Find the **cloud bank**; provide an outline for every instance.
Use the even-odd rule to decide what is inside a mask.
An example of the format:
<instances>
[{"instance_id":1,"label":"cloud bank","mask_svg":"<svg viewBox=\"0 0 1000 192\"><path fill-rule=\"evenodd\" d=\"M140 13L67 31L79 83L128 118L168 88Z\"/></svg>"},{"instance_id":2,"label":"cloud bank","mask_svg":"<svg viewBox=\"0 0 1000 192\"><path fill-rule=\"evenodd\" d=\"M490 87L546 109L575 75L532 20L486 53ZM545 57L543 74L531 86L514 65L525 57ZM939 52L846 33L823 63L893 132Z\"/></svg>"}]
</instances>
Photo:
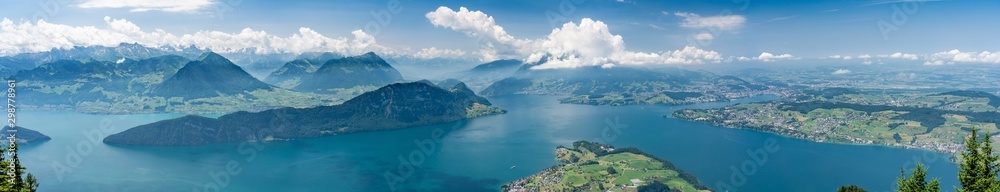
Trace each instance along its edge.
<instances>
[{"instance_id":1,"label":"cloud bank","mask_svg":"<svg viewBox=\"0 0 1000 192\"><path fill-rule=\"evenodd\" d=\"M374 37L360 30L352 31L353 38L339 37L327 37L309 28L304 27L299 29L297 33L287 37L281 37L269 34L265 31L260 31L246 28L236 33L229 33L217 31L199 31L192 34L172 34L160 29L146 31L131 22L124 19L113 19L105 17L105 26L101 27L91 26L72 26L50 23L40 20L35 23L27 22L16 23L6 18L0 21L0 55L11 55L20 53L48 51L52 49L67 49L76 46L115 46L121 43L138 43L145 46L154 47L172 47L179 48L193 45L199 48L205 48L224 53L243 51L251 51L262 54L275 53L333 52L353 55L370 51L391 52L388 48L378 45Z\"/></svg>"},{"instance_id":2,"label":"cloud bank","mask_svg":"<svg viewBox=\"0 0 1000 192\"><path fill-rule=\"evenodd\" d=\"M874 56L866 54L855 56L846 56L836 55L825 57L820 57L820 59L840 59L849 60L857 58L858 59L863 59L863 64L870 64L874 63L870 59L877 58L880 64L883 58L884 59L910 60L915 61L920 60L924 60L924 65L940 65L964 63L996 64L1000 64L1000 52L991 52L987 51L977 52L964 52L956 49L948 51L929 54L915 54L898 52L890 54L878 55Z\"/></svg>"},{"instance_id":3,"label":"cloud bank","mask_svg":"<svg viewBox=\"0 0 1000 192\"><path fill-rule=\"evenodd\" d=\"M983 63L1000 64L1000 52L991 53L987 51L979 52L962 52L956 49L950 51L934 53L929 56L928 57L924 64L927 65L939 65L961 63Z\"/></svg>"},{"instance_id":4,"label":"cloud bank","mask_svg":"<svg viewBox=\"0 0 1000 192\"><path fill-rule=\"evenodd\" d=\"M582 19L578 24L574 22L565 23L559 28L553 29L550 34L542 38L534 39L519 39L508 34L503 27L498 25L492 17L480 11L471 11L464 7L460 7L457 11L447 7L443 6L425 15L433 25L465 33L466 35L477 38L480 42L482 49L476 52L485 60L512 58L522 59L526 62L537 62L544 58L549 58L544 64L533 67L533 69L569 68L594 66L611 67L622 65L684 64L694 64L720 62L723 58L719 53L692 47L687 47L677 50L652 53L627 51L621 36L612 34L605 23L587 18Z\"/></svg>"}]
</instances>

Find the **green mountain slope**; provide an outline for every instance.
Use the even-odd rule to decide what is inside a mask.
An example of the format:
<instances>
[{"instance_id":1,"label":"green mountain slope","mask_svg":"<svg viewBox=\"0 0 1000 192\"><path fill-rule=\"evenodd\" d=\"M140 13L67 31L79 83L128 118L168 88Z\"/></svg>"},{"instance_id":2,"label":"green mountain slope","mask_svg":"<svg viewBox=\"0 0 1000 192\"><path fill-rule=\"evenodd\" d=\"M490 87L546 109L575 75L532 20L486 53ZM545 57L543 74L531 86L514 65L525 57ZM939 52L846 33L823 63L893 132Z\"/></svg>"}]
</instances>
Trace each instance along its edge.
<instances>
[{"instance_id":1,"label":"green mountain slope","mask_svg":"<svg viewBox=\"0 0 1000 192\"><path fill-rule=\"evenodd\" d=\"M196 60L188 63L156 88L153 95L167 97L182 97L186 99L210 97L216 96L237 94L260 89L269 90L273 88L269 85L258 80L222 56L212 52L205 53Z\"/></svg>"},{"instance_id":2,"label":"green mountain slope","mask_svg":"<svg viewBox=\"0 0 1000 192\"><path fill-rule=\"evenodd\" d=\"M16 128L17 131L15 136L19 143L30 143L38 141L42 141L51 140L49 136L43 134L37 131L18 126ZM9 143L7 137L9 134L8 130L10 130L10 126L4 126L0 131L3 135L4 139L0 143Z\"/></svg>"},{"instance_id":3,"label":"green mountain slope","mask_svg":"<svg viewBox=\"0 0 1000 192\"><path fill-rule=\"evenodd\" d=\"M300 83L291 89L298 91L321 93L327 93L334 92L334 89L341 89L352 88L358 86L382 86L393 83L402 81L402 75L394 68L384 60L373 52L370 52L362 55L337 59L332 59L327 61L312 73L307 73L301 77Z\"/></svg>"},{"instance_id":4,"label":"green mountain slope","mask_svg":"<svg viewBox=\"0 0 1000 192\"><path fill-rule=\"evenodd\" d=\"M561 146L556 149L556 160L565 164L551 167L533 175L506 184L501 187L501 191L635 191L711 191L693 176L677 168L671 163L653 156L634 148L625 148L617 149L609 145L583 141L573 142L573 148L568 148Z\"/></svg>"},{"instance_id":5,"label":"green mountain slope","mask_svg":"<svg viewBox=\"0 0 1000 192\"><path fill-rule=\"evenodd\" d=\"M28 105L75 105L81 102L94 101L116 101L132 96L145 94L149 92L166 77L173 75L188 60L180 56L168 55L136 61L136 60L125 59L120 62L63 60L44 64L34 69L21 71L9 78L18 80L18 90L21 97L18 101Z\"/></svg>"},{"instance_id":6,"label":"green mountain slope","mask_svg":"<svg viewBox=\"0 0 1000 192\"><path fill-rule=\"evenodd\" d=\"M200 145L213 143L293 139L359 132L394 129L447 122L487 115L504 113L504 111L494 107L484 98L477 96L463 84L459 84L449 90L444 89L422 82L392 84L360 95L339 105L308 108L282 108L256 112L238 112L222 116L216 119L197 116L189 116L157 122L132 128L105 138L104 143L123 145L155 145L159 146Z\"/></svg>"}]
</instances>

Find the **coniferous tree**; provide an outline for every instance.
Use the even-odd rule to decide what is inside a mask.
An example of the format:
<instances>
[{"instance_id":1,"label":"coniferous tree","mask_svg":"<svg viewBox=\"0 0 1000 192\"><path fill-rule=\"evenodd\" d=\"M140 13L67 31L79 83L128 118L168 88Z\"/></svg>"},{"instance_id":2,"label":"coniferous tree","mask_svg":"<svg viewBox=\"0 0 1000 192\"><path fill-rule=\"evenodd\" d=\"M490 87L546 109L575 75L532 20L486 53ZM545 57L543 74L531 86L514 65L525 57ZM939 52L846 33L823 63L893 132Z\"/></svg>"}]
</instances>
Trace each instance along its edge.
<instances>
[{"instance_id":1,"label":"coniferous tree","mask_svg":"<svg viewBox=\"0 0 1000 192\"><path fill-rule=\"evenodd\" d=\"M25 168L20 164L17 152L18 145L15 141L12 148L8 149L5 147L0 147L0 192L35 192L39 185L36 178L31 173L25 173ZM9 161L6 157L8 150L13 153ZM11 177L11 171L13 171L13 177Z\"/></svg>"},{"instance_id":2,"label":"coniferous tree","mask_svg":"<svg viewBox=\"0 0 1000 192\"><path fill-rule=\"evenodd\" d=\"M940 192L939 180L935 178L929 182L926 181L926 176L927 170L924 169L922 164L917 164L916 168L908 177L906 174L904 169L901 169L901 177L897 179L898 189L895 191L900 192Z\"/></svg>"},{"instance_id":3,"label":"coniferous tree","mask_svg":"<svg viewBox=\"0 0 1000 192\"><path fill-rule=\"evenodd\" d=\"M842 186L836 191L839 192L866 192L868 191L855 185L851 185L849 186Z\"/></svg>"},{"instance_id":4,"label":"coniferous tree","mask_svg":"<svg viewBox=\"0 0 1000 192\"><path fill-rule=\"evenodd\" d=\"M997 173L1000 169L997 164L998 156L993 154L992 143L988 133L981 138L977 133L977 129L973 128L969 137L966 141L966 149L961 155L963 160L960 165L958 175L961 188L956 187L956 191L963 192L1000 191L1000 182Z\"/></svg>"}]
</instances>

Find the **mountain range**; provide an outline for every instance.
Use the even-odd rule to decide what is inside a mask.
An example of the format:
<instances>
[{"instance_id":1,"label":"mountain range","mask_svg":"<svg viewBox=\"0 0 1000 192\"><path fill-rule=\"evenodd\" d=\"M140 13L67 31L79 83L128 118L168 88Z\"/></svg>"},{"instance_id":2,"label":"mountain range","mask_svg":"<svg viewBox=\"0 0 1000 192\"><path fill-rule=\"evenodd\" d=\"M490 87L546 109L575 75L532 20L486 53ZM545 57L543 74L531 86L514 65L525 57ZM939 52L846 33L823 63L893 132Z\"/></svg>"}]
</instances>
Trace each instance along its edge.
<instances>
[{"instance_id":1,"label":"mountain range","mask_svg":"<svg viewBox=\"0 0 1000 192\"><path fill-rule=\"evenodd\" d=\"M524 64L510 76L494 83L479 93L485 96L520 94L566 95L571 96L560 100L564 103L603 105L659 104L679 104L714 101L723 101L733 97L742 97L768 89L768 87L752 83L734 76L721 76L705 71L694 71L675 68L650 68L616 67L609 68L595 67L584 67L564 69L532 69L533 66L541 65L545 60L535 63Z\"/></svg>"},{"instance_id":2,"label":"mountain range","mask_svg":"<svg viewBox=\"0 0 1000 192\"><path fill-rule=\"evenodd\" d=\"M333 59L342 58L342 55L327 52L318 55L304 54L292 61L287 62L279 68L268 75L264 80L264 82L284 88L289 89L293 89L297 86L302 83L302 78L312 75L315 71L321 67L325 62Z\"/></svg>"},{"instance_id":3,"label":"mountain range","mask_svg":"<svg viewBox=\"0 0 1000 192\"><path fill-rule=\"evenodd\" d=\"M402 75L394 68L379 56L372 52L356 56L327 60L321 65L317 67L316 64L320 59L308 60L298 60L290 62L274 73L274 78L269 77L268 81L296 91L323 93L330 93L335 91L335 89L346 89L353 88L357 86L371 86L380 87L389 84L402 81Z\"/></svg>"},{"instance_id":4,"label":"mountain range","mask_svg":"<svg viewBox=\"0 0 1000 192\"><path fill-rule=\"evenodd\" d=\"M173 55L167 55L141 60L124 59L118 62L100 61L59 60L54 62L43 64L34 69L20 71L7 78L17 80L19 94L23 95L19 101L28 105L73 105L85 101L111 101L122 100L127 97L148 94L167 77L173 76L188 60L182 57Z\"/></svg>"},{"instance_id":5,"label":"mountain range","mask_svg":"<svg viewBox=\"0 0 1000 192\"><path fill-rule=\"evenodd\" d=\"M467 83L470 87L472 89L476 91L481 91L493 83L505 78L512 76L524 63L518 60L496 60L490 62L484 63L467 70L446 74L442 78L447 79L453 79Z\"/></svg>"},{"instance_id":6,"label":"mountain range","mask_svg":"<svg viewBox=\"0 0 1000 192\"><path fill-rule=\"evenodd\" d=\"M476 95L462 83L448 89L435 86L425 82L413 82L391 84L370 92L364 93L339 105L307 108L293 108L289 107L256 112L237 112L214 118L191 115L139 126L109 136L104 139L104 143L120 145L143 145L164 146L197 145L230 142L282 140L371 131L394 129L447 122L487 115L500 114L506 112L493 106L488 100Z\"/></svg>"}]
</instances>

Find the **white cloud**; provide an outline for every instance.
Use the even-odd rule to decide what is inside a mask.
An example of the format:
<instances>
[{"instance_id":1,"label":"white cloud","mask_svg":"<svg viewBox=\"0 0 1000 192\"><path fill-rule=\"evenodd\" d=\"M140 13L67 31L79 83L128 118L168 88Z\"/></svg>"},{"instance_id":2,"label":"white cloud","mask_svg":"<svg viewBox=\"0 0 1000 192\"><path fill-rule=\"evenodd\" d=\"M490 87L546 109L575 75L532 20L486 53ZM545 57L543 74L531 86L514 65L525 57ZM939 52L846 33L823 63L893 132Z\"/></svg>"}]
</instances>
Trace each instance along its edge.
<instances>
[{"instance_id":1,"label":"white cloud","mask_svg":"<svg viewBox=\"0 0 1000 192\"><path fill-rule=\"evenodd\" d=\"M203 9L215 4L216 2L212 0L83 0L78 6L81 8L125 8L130 9L131 12L143 12L153 10L169 12L192 12Z\"/></svg>"},{"instance_id":2,"label":"white cloud","mask_svg":"<svg viewBox=\"0 0 1000 192\"><path fill-rule=\"evenodd\" d=\"M697 29L713 29L723 31L733 30L738 28L742 26L746 21L746 17L739 15L726 15L703 17L697 14L684 12L677 12L673 14L677 16L684 18L680 25L681 27Z\"/></svg>"},{"instance_id":3,"label":"white cloud","mask_svg":"<svg viewBox=\"0 0 1000 192\"><path fill-rule=\"evenodd\" d=\"M425 15L432 24L464 33L469 36L479 38L482 49L476 52L485 60L492 60L504 58L516 58L523 59L527 62L535 62L540 60L544 57L549 57L548 61L541 65L533 67L533 69L568 68L591 66L611 67L619 65L681 64L693 64L719 62L723 59L719 53L690 47L678 50L655 53L635 52L627 51L621 36L612 34L605 23L587 18L581 19L579 24L572 22L563 24L561 28L553 29L549 35L538 39L518 39L508 34L501 26L497 25L492 17L480 11L471 11L461 6L458 11L443 6Z\"/></svg>"},{"instance_id":4,"label":"white cloud","mask_svg":"<svg viewBox=\"0 0 1000 192\"><path fill-rule=\"evenodd\" d=\"M879 55L879 57L886 58L900 59L917 60L919 59L919 56L915 54L908 54L897 52L892 54L886 55Z\"/></svg>"},{"instance_id":5,"label":"white cloud","mask_svg":"<svg viewBox=\"0 0 1000 192\"><path fill-rule=\"evenodd\" d=\"M925 60L924 65L940 65L960 63L985 63L1000 64L1000 52L991 52L987 51L977 52L964 52L957 50L949 50L951 51L940 52L928 55L922 54L915 54L898 52L890 54L872 56L868 54L864 54L852 57L853 56L846 56L836 55L825 57L819 57L822 59L840 59L849 60L857 58L858 59L863 59L862 64L874 64L873 58L879 62L876 63L883 63L881 58L890 59L917 60Z\"/></svg>"},{"instance_id":6,"label":"white cloud","mask_svg":"<svg viewBox=\"0 0 1000 192\"><path fill-rule=\"evenodd\" d=\"M413 54L414 57L425 59L440 58L457 58L465 56L466 52L462 50L454 49L437 49L435 46L430 48L426 48L422 49L418 52Z\"/></svg>"},{"instance_id":7,"label":"white cloud","mask_svg":"<svg viewBox=\"0 0 1000 192\"><path fill-rule=\"evenodd\" d=\"M714 39L714 36L712 34L708 33L700 33L693 35L693 37L698 40L709 40Z\"/></svg>"},{"instance_id":8,"label":"white cloud","mask_svg":"<svg viewBox=\"0 0 1000 192\"><path fill-rule=\"evenodd\" d=\"M962 52L956 49L950 51L935 53L929 56L924 64L927 65L938 65L960 63L987 63L1000 64L1000 52L992 53L987 51L979 52Z\"/></svg>"},{"instance_id":9,"label":"white cloud","mask_svg":"<svg viewBox=\"0 0 1000 192\"><path fill-rule=\"evenodd\" d=\"M839 69L835 71L830 74L836 75L839 75L851 73L851 71L847 69Z\"/></svg>"},{"instance_id":10,"label":"white cloud","mask_svg":"<svg viewBox=\"0 0 1000 192\"><path fill-rule=\"evenodd\" d=\"M779 60L794 59L799 59L792 56L794 55L786 54L774 55L774 54L766 52L762 52L756 59L761 61L768 62Z\"/></svg>"},{"instance_id":11,"label":"white cloud","mask_svg":"<svg viewBox=\"0 0 1000 192\"><path fill-rule=\"evenodd\" d=\"M39 19L36 23L24 22L17 23L5 18L0 23L0 55L9 55L28 52L37 52L48 51L54 48L61 49L67 49L76 46L115 46L121 43L137 43L151 47L186 47L192 45L201 48L207 48L217 52L225 53L246 50L252 50L258 53L296 53L320 51L336 52L347 54L359 54L370 51L393 52L387 48L378 45L374 37L360 30L352 31L353 38L339 37L335 38L327 37L309 28L300 28L297 33L287 37L281 37L248 28L243 29L237 33L229 33L217 31L200 31L190 34L172 34L160 29L145 31L131 22L123 19L114 19L104 17L106 26L102 28L94 26L73 26L49 23Z\"/></svg>"}]
</instances>

